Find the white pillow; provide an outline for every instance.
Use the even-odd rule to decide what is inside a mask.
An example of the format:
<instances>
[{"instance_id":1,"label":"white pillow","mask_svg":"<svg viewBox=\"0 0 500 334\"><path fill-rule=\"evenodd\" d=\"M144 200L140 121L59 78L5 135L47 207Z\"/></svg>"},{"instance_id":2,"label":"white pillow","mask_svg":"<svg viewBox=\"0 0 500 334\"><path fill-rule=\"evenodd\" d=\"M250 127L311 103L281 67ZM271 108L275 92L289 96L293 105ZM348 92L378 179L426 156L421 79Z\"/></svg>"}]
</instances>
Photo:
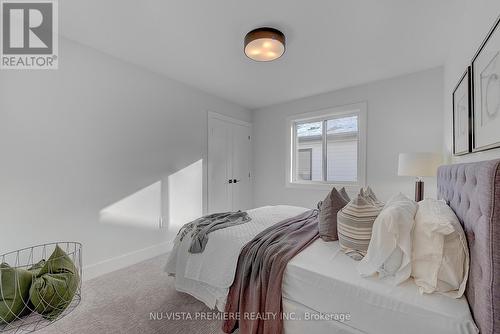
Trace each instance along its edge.
<instances>
[{"instance_id":1,"label":"white pillow","mask_svg":"<svg viewBox=\"0 0 500 334\"><path fill-rule=\"evenodd\" d=\"M421 293L429 293L438 292L458 299L463 295L468 277L469 263L469 255L466 238L458 219L452 210L445 202L431 199L427 199L418 203L418 208L415 220L415 226L413 234L412 275Z\"/></svg>"},{"instance_id":2,"label":"white pillow","mask_svg":"<svg viewBox=\"0 0 500 334\"><path fill-rule=\"evenodd\" d=\"M411 250L412 238L411 233L414 223L414 219L417 209L417 203L402 194L398 194L389 200L375 221L373 226L372 237L368 248L367 255L362 259L358 265L358 272L363 276L370 276L378 273L380 278L387 277L392 279L394 284L398 284L408 279L411 273Z\"/></svg>"}]
</instances>

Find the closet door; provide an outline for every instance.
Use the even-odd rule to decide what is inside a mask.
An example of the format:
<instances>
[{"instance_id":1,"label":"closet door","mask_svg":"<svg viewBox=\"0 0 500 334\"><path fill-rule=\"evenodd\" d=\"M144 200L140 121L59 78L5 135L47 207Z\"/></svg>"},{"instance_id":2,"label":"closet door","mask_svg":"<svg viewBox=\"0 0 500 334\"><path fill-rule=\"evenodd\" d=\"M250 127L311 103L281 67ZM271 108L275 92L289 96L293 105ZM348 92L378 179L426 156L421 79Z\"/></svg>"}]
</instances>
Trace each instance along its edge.
<instances>
[{"instance_id":1,"label":"closet door","mask_svg":"<svg viewBox=\"0 0 500 334\"><path fill-rule=\"evenodd\" d=\"M208 178L207 182L208 188L208 213L244 210L250 209L252 200L251 195L251 156L252 152L251 147L251 129L250 124L229 118L221 115L210 113L208 121Z\"/></svg>"},{"instance_id":2,"label":"closet door","mask_svg":"<svg viewBox=\"0 0 500 334\"><path fill-rule=\"evenodd\" d=\"M232 192L232 205L233 211L250 209L251 197L251 161L251 131L250 127L236 124L232 126L232 173L233 177Z\"/></svg>"},{"instance_id":3,"label":"closet door","mask_svg":"<svg viewBox=\"0 0 500 334\"><path fill-rule=\"evenodd\" d=\"M208 188L209 192L208 199L208 207L209 213L232 211L232 180L230 184L229 182L232 178L232 128L231 123L226 122L216 118L209 118L208 149Z\"/></svg>"}]
</instances>

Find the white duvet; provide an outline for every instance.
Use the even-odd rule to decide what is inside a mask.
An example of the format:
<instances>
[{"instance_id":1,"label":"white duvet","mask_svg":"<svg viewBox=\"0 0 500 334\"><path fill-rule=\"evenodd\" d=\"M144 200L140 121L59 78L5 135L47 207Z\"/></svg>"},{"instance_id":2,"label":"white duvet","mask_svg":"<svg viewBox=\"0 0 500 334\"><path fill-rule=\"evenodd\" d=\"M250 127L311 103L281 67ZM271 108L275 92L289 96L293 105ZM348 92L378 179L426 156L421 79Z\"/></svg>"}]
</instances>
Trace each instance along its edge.
<instances>
[{"instance_id":1,"label":"white duvet","mask_svg":"<svg viewBox=\"0 0 500 334\"><path fill-rule=\"evenodd\" d=\"M413 281L409 280L398 286L387 284L382 280L361 277L356 269L357 262L341 252L338 242L325 242L319 239L291 260L287 266L283 280L283 299L286 312L299 312L306 311L312 314L334 314L338 312L348 312L352 317L349 323L340 323L333 321L285 321L285 333L291 333L348 333L444 333L448 334L465 333L477 333L465 297L455 299L440 295L420 295ZM188 236L181 242L176 243L167 263L166 272L176 275L175 286L178 291L190 294L211 308L223 311L229 290L235 275L238 257L243 246L260 232L278 222L305 212L308 209L291 206L268 206L248 211L252 219L250 222L210 233L209 240L203 253L197 254L188 253L191 240Z\"/></svg>"},{"instance_id":2,"label":"white duvet","mask_svg":"<svg viewBox=\"0 0 500 334\"><path fill-rule=\"evenodd\" d=\"M193 254L188 252L191 239L188 235L180 242L176 238L172 252L169 256L166 267L166 272L176 276L175 285L177 290L191 294L202 301L210 308L216 308L223 311L229 289L233 282L239 255L242 248L259 233L265 229L283 220L301 214L309 209L283 205L262 207L248 211L251 221L236 226L215 231L208 235L209 240L203 253Z\"/></svg>"}]
</instances>

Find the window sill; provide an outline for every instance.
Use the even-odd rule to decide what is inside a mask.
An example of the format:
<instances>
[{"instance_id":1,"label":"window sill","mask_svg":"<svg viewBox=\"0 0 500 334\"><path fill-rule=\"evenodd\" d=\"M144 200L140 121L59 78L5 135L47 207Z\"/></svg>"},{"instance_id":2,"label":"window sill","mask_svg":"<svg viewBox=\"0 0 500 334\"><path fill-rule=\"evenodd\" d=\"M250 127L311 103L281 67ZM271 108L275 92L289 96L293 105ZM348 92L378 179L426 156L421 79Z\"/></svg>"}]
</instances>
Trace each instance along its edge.
<instances>
[{"instance_id":1,"label":"window sill","mask_svg":"<svg viewBox=\"0 0 500 334\"><path fill-rule=\"evenodd\" d=\"M344 187L348 190L357 191L364 186L359 183L336 183L316 182L287 182L286 185L287 188L303 189L322 190L329 190L334 187L338 189Z\"/></svg>"}]
</instances>

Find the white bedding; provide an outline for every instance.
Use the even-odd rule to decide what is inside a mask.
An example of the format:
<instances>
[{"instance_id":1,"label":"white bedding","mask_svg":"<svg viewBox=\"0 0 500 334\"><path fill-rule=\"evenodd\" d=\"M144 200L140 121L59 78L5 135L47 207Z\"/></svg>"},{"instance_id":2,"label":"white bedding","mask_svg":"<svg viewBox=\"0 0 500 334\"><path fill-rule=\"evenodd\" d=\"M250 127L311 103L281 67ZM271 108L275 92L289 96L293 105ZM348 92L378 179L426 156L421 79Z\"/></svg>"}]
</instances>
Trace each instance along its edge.
<instances>
[{"instance_id":1,"label":"white bedding","mask_svg":"<svg viewBox=\"0 0 500 334\"><path fill-rule=\"evenodd\" d=\"M309 209L299 207L280 205L262 207L247 211L252 221L232 227L215 231L209 234L209 240L204 251L197 254L191 254L187 251L192 238L185 237L182 242L176 242L167 262L166 271L176 276L175 286L177 290L191 294L205 303L208 307L223 310L227 295L234 278L239 254L244 245L265 229L283 220L301 214Z\"/></svg>"},{"instance_id":2,"label":"white bedding","mask_svg":"<svg viewBox=\"0 0 500 334\"><path fill-rule=\"evenodd\" d=\"M477 333L465 298L455 299L441 295L420 295L415 284L411 280L397 286L371 278L361 278L356 269L356 262L339 251L338 242L327 242L317 240L288 263L283 280L283 289L284 311L289 311L288 305L300 305L300 309L315 313L326 313L345 312L350 314L351 318L348 322L340 323L334 321L312 322L285 320L285 332L290 334L301 332L300 328L309 328L309 333L323 333L326 328L332 329L331 333L413 334L422 333L457 334ZM228 292L233 280L240 251L247 242L264 229L282 220L300 214L308 209L286 206L269 206L247 211L253 220L244 224L211 233L205 251L200 254L188 254L190 238L186 238L175 246L169 258L166 271L176 276L175 286L177 290L191 294L211 308L216 308L223 311Z\"/></svg>"},{"instance_id":3,"label":"white bedding","mask_svg":"<svg viewBox=\"0 0 500 334\"><path fill-rule=\"evenodd\" d=\"M288 263L283 280L283 298L296 304L305 306L312 311L326 314L341 313L349 313L352 318L341 325L342 333L353 327L352 333L388 334L393 333L418 334L422 333L451 334L469 334L478 332L470 313L468 304L465 298L456 299L437 294L421 295L413 281L409 280L397 286L378 279L361 277L356 268L357 263L340 251L339 242L327 242L317 240Z\"/></svg>"}]
</instances>

